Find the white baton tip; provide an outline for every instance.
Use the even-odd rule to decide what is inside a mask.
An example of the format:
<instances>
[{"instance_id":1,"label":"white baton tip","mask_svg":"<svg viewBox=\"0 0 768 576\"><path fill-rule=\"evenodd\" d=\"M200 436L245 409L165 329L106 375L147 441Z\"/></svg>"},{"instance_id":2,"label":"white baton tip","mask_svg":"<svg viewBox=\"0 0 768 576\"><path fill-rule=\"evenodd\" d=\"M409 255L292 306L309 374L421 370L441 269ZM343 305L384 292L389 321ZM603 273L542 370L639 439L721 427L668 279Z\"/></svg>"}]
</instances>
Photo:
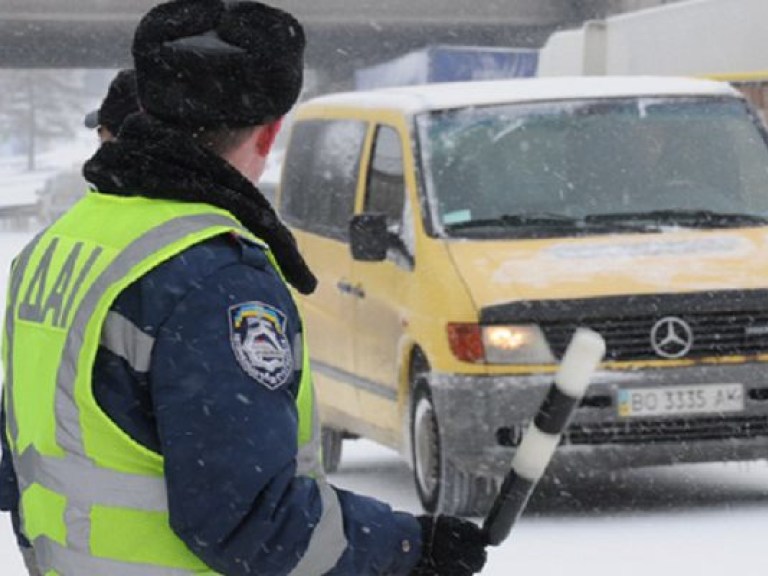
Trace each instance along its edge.
<instances>
[{"instance_id":1,"label":"white baton tip","mask_svg":"<svg viewBox=\"0 0 768 576\"><path fill-rule=\"evenodd\" d=\"M566 350L555 379L556 383L561 391L574 398L581 398L589 383L590 377L601 361L606 351L605 341L597 332L584 328L578 328Z\"/></svg>"},{"instance_id":2,"label":"white baton tip","mask_svg":"<svg viewBox=\"0 0 768 576\"><path fill-rule=\"evenodd\" d=\"M541 478L555 451L560 441L560 434L548 434L541 431L532 423L528 428L513 458L512 467L518 475L527 480L535 483Z\"/></svg>"}]
</instances>

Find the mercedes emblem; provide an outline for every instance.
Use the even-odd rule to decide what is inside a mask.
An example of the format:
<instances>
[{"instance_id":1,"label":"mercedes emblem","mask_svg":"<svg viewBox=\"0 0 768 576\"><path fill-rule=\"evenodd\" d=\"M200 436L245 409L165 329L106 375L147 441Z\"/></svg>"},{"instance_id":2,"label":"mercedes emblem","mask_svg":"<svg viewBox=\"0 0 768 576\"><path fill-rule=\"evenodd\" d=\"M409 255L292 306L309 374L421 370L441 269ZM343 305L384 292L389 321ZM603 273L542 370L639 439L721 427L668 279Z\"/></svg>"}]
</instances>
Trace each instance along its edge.
<instances>
[{"instance_id":1,"label":"mercedes emblem","mask_svg":"<svg viewBox=\"0 0 768 576\"><path fill-rule=\"evenodd\" d=\"M655 323L651 330L650 339L651 345L654 351L658 356L671 359L684 357L691 349L694 339L693 332L688 323L678 317L670 316L661 319Z\"/></svg>"}]
</instances>

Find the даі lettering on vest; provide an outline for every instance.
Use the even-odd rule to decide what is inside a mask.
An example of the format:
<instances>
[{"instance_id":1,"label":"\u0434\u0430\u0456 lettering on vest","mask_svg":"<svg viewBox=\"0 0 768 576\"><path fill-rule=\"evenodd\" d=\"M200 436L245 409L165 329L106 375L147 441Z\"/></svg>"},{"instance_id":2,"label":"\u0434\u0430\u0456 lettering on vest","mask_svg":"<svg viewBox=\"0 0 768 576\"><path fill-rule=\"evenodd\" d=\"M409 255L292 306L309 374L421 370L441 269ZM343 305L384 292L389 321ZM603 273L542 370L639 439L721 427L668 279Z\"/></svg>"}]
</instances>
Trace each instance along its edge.
<instances>
[{"instance_id":1,"label":"\u0434\u0430\u0456 lettering on vest","mask_svg":"<svg viewBox=\"0 0 768 576\"><path fill-rule=\"evenodd\" d=\"M47 245L42 248L42 256L32 273L31 280L18 309L19 319L60 328L67 326L75 295L79 292L85 278L103 249L99 246L92 246L89 250L83 251L84 242L75 242L65 247L66 240L55 236L47 239ZM59 267L55 278L49 276L54 258L58 258L65 251L64 264ZM75 269L80 270L75 278Z\"/></svg>"},{"instance_id":2,"label":"\u0434\u0430\u0456 lettering on vest","mask_svg":"<svg viewBox=\"0 0 768 576\"><path fill-rule=\"evenodd\" d=\"M39 235L15 258L10 280L3 346L4 382L1 504L10 512L29 574L68 576L138 576L200 574L470 575L482 570L486 542L478 525L458 518L408 515L369 497L335 489L325 479L320 462L319 425L302 323L292 290L310 294L317 284L289 232L256 187L283 117L297 101L302 85L305 37L301 24L289 13L257 2L178 0L156 5L139 21L132 47L140 112L127 116L115 140L105 142L82 169L92 187L83 199Z\"/></svg>"}]
</instances>

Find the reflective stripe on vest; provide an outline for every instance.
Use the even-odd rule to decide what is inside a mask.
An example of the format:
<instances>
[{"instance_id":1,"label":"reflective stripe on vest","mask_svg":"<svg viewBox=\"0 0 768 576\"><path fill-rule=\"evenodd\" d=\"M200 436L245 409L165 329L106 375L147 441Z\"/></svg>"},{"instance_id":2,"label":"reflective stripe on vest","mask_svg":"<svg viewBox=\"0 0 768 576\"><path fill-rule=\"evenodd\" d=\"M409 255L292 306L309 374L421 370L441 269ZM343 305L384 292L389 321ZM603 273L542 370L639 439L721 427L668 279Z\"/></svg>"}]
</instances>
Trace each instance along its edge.
<instances>
[{"instance_id":1,"label":"reflective stripe on vest","mask_svg":"<svg viewBox=\"0 0 768 576\"><path fill-rule=\"evenodd\" d=\"M230 230L257 241L226 213L207 207L158 202L131 199L132 210L168 208L169 215L120 248L93 279L86 281L86 272L103 254L98 245L75 275L74 259L48 266L74 282L72 290L84 290L79 303L55 293L53 321L66 330L55 380L52 415L55 419L55 442L45 442L45 433L25 430L31 421L16 414L17 376L29 387L26 377L36 369L19 361L16 323L35 286L29 275L39 273L35 267L47 256L62 230L55 226L37 238L17 257L11 278L5 340L7 430L20 483L24 532L33 542L41 571L67 576L174 576L178 574L215 574L185 548L168 525L167 499L162 471L162 458L127 439L115 435L115 425L100 411L94 420L91 389L84 398L79 385L84 377L89 385L93 359L100 342L137 369L148 369L153 340L121 316L107 310L121 289L163 260L204 239ZM346 547L340 507L334 490L325 483L319 468L319 425L312 390L306 346L302 346L303 372L297 402L300 423L297 474L316 474L323 511L305 554L292 573L298 576L321 574L333 568ZM140 544L161 542L154 555L127 548L122 540L143 540ZM25 329L23 342L44 342L52 328ZM127 456L118 461L103 447L117 441ZM102 444L86 441L86 433L90 439L102 434L113 438ZM99 197L89 194L80 208L81 212ZM36 434L43 437L41 454L34 440ZM140 534L122 538L129 526ZM43 322L47 317L47 307L42 313ZM91 361L81 365L82 357Z\"/></svg>"}]
</instances>

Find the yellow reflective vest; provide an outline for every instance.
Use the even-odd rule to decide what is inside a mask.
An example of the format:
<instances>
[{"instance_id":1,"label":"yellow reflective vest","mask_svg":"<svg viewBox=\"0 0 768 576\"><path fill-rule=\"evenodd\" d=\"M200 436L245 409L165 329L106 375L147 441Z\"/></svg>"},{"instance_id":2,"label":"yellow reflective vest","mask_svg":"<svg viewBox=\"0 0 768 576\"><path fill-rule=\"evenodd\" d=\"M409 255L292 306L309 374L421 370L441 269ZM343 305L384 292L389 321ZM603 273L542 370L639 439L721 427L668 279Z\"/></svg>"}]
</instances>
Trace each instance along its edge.
<instances>
[{"instance_id":1,"label":"yellow reflective vest","mask_svg":"<svg viewBox=\"0 0 768 576\"><path fill-rule=\"evenodd\" d=\"M234 232L263 246L274 266L278 267L265 244L249 233L231 214L208 205L113 196L91 192L55 223L33 240L15 260L9 285L3 346L7 434L19 483L22 532L32 543L41 573L48 576L167 576L214 573L171 531L161 456L133 441L99 408L92 391L92 371L107 312L121 291L161 263L197 243L221 234ZM299 415L299 474L320 474L318 424L311 384L307 347L303 346L303 368L297 403ZM337 506L329 486L319 481L325 516ZM293 573L310 573L300 564Z\"/></svg>"}]
</instances>

